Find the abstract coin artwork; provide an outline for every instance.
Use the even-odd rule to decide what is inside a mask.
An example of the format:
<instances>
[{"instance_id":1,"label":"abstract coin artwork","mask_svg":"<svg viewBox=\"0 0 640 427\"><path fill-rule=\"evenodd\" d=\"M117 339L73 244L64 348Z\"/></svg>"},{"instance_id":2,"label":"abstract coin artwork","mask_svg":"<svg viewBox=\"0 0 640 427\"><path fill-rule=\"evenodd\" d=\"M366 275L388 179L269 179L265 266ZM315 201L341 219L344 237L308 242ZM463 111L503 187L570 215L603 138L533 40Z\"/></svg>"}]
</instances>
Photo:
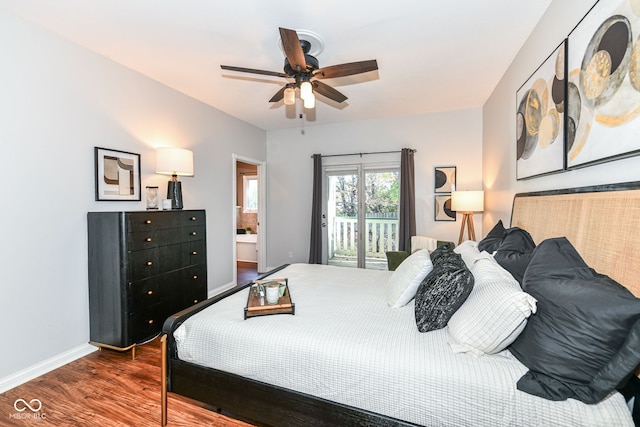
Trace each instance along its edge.
<instances>
[{"instance_id":1,"label":"abstract coin artwork","mask_svg":"<svg viewBox=\"0 0 640 427\"><path fill-rule=\"evenodd\" d=\"M564 116L566 104L565 99L565 55L566 45L564 41L545 61L534 73L517 92L516 134L517 172L517 180L564 170Z\"/></svg>"}]
</instances>

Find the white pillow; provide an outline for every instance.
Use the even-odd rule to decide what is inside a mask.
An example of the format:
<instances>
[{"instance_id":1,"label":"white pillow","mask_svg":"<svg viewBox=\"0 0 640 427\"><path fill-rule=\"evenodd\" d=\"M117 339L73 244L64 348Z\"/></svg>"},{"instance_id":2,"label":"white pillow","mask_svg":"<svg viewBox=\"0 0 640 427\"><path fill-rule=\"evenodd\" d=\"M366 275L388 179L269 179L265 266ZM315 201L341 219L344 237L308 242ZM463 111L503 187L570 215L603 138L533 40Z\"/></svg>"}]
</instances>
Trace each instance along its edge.
<instances>
[{"instance_id":1,"label":"white pillow","mask_svg":"<svg viewBox=\"0 0 640 427\"><path fill-rule=\"evenodd\" d=\"M503 350L515 340L525 327L528 317L536 311L536 299L523 291L516 279L496 262L491 255L484 251L476 258L470 269L475 281L473 290L465 302L451 318L448 323L448 342L454 353L470 352L476 356L497 353Z\"/></svg>"},{"instance_id":2,"label":"white pillow","mask_svg":"<svg viewBox=\"0 0 640 427\"><path fill-rule=\"evenodd\" d=\"M470 240L466 240L456 247L454 248L454 252L460 254L468 269L470 269L480 252L478 249L478 242Z\"/></svg>"},{"instance_id":3,"label":"white pillow","mask_svg":"<svg viewBox=\"0 0 640 427\"><path fill-rule=\"evenodd\" d=\"M393 273L389 280L387 290L387 301L390 307L397 308L404 306L413 299L421 282L433 268L429 252L424 248L413 253L403 261Z\"/></svg>"}]
</instances>

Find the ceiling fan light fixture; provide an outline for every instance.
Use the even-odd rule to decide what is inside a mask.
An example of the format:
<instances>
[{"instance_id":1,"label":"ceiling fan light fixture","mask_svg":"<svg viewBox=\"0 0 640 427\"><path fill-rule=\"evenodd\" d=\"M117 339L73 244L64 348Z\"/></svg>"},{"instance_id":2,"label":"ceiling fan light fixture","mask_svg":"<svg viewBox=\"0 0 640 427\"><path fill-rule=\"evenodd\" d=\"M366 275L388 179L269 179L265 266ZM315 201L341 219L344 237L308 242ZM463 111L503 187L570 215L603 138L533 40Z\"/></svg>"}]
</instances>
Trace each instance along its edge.
<instances>
[{"instance_id":1,"label":"ceiling fan light fixture","mask_svg":"<svg viewBox=\"0 0 640 427\"><path fill-rule=\"evenodd\" d=\"M301 99L306 100L308 97L313 96L312 86L310 82L308 81L303 81L300 85L300 95Z\"/></svg>"},{"instance_id":2,"label":"ceiling fan light fixture","mask_svg":"<svg viewBox=\"0 0 640 427\"><path fill-rule=\"evenodd\" d=\"M315 97L313 93L310 93L307 97L303 99L303 102L304 108L308 109L312 109L315 108Z\"/></svg>"},{"instance_id":3,"label":"ceiling fan light fixture","mask_svg":"<svg viewBox=\"0 0 640 427\"><path fill-rule=\"evenodd\" d=\"M287 106L296 105L296 90L300 90L299 96L303 101L305 110L315 108L315 92L322 95L321 100L326 98L337 103L342 103L348 98L330 85L320 81L324 79L331 79L350 76L378 70L377 60L370 60L344 63L321 68L315 55L319 54L324 46L322 39L316 35L290 29L279 27L280 39L280 45L285 55L283 72L276 72L235 66L221 65L222 70L233 71L279 77L288 79L288 83L282 87L269 99L270 103L282 103Z\"/></svg>"},{"instance_id":4,"label":"ceiling fan light fixture","mask_svg":"<svg viewBox=\"0 0 640 427\"><path fill-rule=\"evenodd\" d=\"M295 89L289 86L285 89L284 94L284 104L287 105L294 105L295 103Z\"/></svg>"}]
</instances>

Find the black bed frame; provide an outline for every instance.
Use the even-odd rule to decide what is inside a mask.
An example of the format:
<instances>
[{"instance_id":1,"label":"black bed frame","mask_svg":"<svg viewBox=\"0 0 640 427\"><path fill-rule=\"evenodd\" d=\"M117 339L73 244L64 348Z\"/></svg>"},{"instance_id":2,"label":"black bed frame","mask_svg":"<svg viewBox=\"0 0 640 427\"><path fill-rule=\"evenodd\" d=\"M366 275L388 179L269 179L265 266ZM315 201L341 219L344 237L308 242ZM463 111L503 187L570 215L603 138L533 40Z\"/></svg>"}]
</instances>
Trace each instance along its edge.
<instances>
[{"instance_id":1,"label":"black bed frame","mask_svg":"<svg viewBox=\"0 0 640 427\"><path fill-rule=\"evenodd\" d=\"M341 404L284 388L271 385L226 372L178 360L173 333L186 319L209 306L231 295L246 289L252 283L247 283L197 304L168 318L163 325L162 352L162 388L161 392L162 412L162 427L167 424L167 393L170 392L196 400L212 407L219 413L259 426L415 426L417 425L383 415ZM288 265L283 265L259 277L263 278L280 270Z\"/></svg>"}]
</instances>

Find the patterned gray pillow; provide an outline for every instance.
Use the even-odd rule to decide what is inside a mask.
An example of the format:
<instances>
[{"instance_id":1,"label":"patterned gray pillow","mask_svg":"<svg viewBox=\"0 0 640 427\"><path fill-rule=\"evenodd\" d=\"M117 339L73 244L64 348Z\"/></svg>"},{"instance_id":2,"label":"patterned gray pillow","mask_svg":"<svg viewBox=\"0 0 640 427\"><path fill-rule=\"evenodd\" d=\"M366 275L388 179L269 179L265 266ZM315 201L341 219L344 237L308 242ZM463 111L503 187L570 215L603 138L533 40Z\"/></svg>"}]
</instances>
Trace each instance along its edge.
<instances>
[{"instance_id":1,"label":"patterned gray pillow","mask_svg":"<svg viewBox=\"0 0 640 427\"><path fill-rule=\"evenodd\" d=\"M467 298L473 289L474 279L472 274L463 262L445 262L435 267L420 284L415 297L415 317L418 330L424 332L440 329L446 326L449 320Z\"/></svg>"},{"instance_id":2,"label":"patterned gray pillow","mask_svg":"<svg viewBox=\"0 0 640 427\"><path fill-rule=\"evenodd\" d=\"M447 244L444 244L433 251L430 255L431 261L434 266L443 264L448 263L462 264L463 262L461 255L455 252L451 246Z\"/></svg>"}]
</instances>

